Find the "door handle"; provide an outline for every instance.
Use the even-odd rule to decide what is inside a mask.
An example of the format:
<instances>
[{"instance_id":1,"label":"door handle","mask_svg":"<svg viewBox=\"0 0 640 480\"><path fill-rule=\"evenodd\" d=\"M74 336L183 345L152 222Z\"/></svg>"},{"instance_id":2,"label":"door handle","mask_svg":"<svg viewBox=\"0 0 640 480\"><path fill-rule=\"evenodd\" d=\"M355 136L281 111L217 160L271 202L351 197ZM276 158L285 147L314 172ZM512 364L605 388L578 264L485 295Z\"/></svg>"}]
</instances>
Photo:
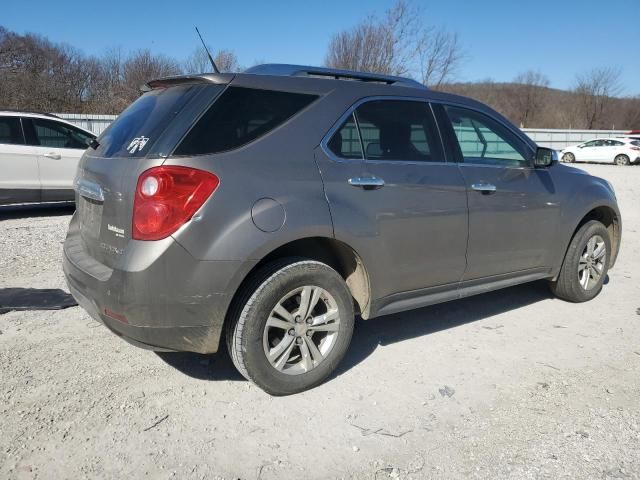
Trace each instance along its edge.
<instances>
[{"instance_id":1,"label":"door handle","mask_svg":"<svg viewBox=\"0 0 640 480\"><path fill-rule=\"evenodd\" d=\"M61 159L61 155L54 152L48 152L50 153L46 153L43 155L44 157L52 159L57 160Z\"/></svg>"},{"instance_id":2,"label":"door handle","mask_svg":"<svg viewBox=\"0 0 640 480\"><path fill-rule=\"evenodd\" d=\"M474 191L476 191L480 192L484 194L490 194L496 192L496 186L492 184L484 183L478 183L476 184L472 184L471 187Z\"/></svg>"},{"instance_id":3,"label":"door handle","mask_svg":"<svg viewBox=\"0 0 640 480\"><path fill-rule=\"evenodd\" d=\"M362 188L366 190L371 190L378 189L384 186L385 184L384 180L380 178L374 177L356 177L348 179L348 183L353 186Z\"/></svg>"}]
</instances>

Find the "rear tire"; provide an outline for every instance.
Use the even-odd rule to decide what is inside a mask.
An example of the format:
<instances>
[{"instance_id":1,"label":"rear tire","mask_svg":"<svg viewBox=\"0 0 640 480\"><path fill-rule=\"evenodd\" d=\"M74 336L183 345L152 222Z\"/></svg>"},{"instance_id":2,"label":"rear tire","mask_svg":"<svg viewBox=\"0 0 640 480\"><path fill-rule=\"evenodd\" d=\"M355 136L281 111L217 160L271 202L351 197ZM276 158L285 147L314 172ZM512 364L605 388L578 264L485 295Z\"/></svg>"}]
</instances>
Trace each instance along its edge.
<instances>
[{"instance_id":1,"label":"rear tire","mask_svg":"<svg viewBox=\"0 0 640 480\"><path fill-rule=\"evenodd\" d=\"M562 160L567 163L574 163L575 161L575 155L569 152L563 155Z\"/></svg>"},{"instance_id":2,"label":"rear tire","mask_svg":"<svg viewBox=\"0 0 640 480\"><path fill-rule=\"evenodd\" d=\"M620 154L615 157L614 161L616 165L622 166L626 166L630 164L630 160L629 157L623 154Z\"/></svg>"},{"instance_id":3,"label":"rear tire","mask_svg":"<svg viewBox=\"0 0 640 480\"><path fill-rule=\"evenodd\" d=\"M260 270L243 289L230 314L226 335L228 349L234 364L242 375L268 393L274 395L288 395L304 391L320 384L333 372L344 356L350 343L354 326L354 309L351 294L343 278L328 265L310 260L290 259L271 264Z\"/></svg>"},{"instance_id":4,"label":"rear tire","mask_svg":"<svg viewBox=\"0 0 640 480\"><path fill-rule=\"evenodd\" d=\"M571 241L558 277L555 282L550 282L551 291L558 297L568 301L578 303L591 300L599 294L607 274L611 250L611 243L608 230L603 224L595 220L591 220L583 225L575 234Z\"/></svg>"}]
</instances>

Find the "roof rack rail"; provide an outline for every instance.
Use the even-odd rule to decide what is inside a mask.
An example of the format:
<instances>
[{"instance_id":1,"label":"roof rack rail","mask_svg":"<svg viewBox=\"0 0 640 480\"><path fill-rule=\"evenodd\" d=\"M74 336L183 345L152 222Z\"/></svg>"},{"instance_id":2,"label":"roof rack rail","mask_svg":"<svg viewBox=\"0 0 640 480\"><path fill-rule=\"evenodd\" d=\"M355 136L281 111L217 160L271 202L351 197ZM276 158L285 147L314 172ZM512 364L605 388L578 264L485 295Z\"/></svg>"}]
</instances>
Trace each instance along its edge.
<instances>
[{"instance_id":1,"label":"roof rack rail","mask_svg":"<svg viewBox=\"0 0 640 480\"><path fill-rule=\"evenodd\" d=\"M8 112L17 113L34 114L48 116L54 118L61 118L56 115L48 112L47 112L31 110L27 109L25 110L13 108L8 108L0 107L0 112Z\"/></svg>"},{"instance_id":2,"label":"roof rack rail","mask_svg":"<svg viewBox=\"0 0 640 480\"><path fill-rule=\"evenodd\" d=\"M297 65L281 64L264 64L249 68L243 73L265 75L294 76L302 76L328 78L344 80L353 80L366 82L381 83L391 85L406 86L416 88L426 88L424 85L410 78L379 74L329 68Z\"/></svg>"}]
</instances>

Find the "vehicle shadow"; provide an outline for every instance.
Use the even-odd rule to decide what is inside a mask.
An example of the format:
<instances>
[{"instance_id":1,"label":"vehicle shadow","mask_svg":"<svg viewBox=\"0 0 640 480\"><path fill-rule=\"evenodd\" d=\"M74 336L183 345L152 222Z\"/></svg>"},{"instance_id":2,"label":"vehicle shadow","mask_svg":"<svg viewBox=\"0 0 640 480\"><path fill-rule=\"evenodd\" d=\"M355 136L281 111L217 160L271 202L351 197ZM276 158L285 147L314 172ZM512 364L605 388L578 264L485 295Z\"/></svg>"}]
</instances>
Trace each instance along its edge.
<instances>
[{"instance_id":1,"label":"vehicle shadow","mask_svg":"<svg viewBox=\"0 0 640 480\"><path fill-rule=\"evenodd\" d=\"M13 288L0 288L0 315L13 311L38 310L57 310L72 307L77 305L75 299L68 293L60 289Z\"/></svg>"},{"instance_id":2,"label":"vehicle shadow","mask_svg":"<svg viewBox=\"0 0 640 480\"><path fill-rule=\"evenodd\" d=\"M6 205L0 206L0 221L4 220L41 217L58 216L71 215L75 210L75 204L72 202L61 202L61 203L37 205Z\"/></svg>"},{"instance_id":3,"label":"vehicle shadow","mask_svg":"<svg viewBox=\"0 0 640 480\"><path fill-rule=\"evenodd\" d=\"M331 377L329 381L359 364L375 351L378 346L383 346L445 330L520 308L552 297L545 281L539 281L484 294L365 321L361 319L357 320L352 341L345 357ZM214 355L203 355L185 352L155 352L164 362L191 377L202 380L244 380L233 365L222 340L220 351Z\"/></svg>"},{"instance_id":4,"label":"vehicle shadow","mask_svg":"<svg viewBox=\"0 0 640 480\"><path fill-rule=\"evenodd\" d=\"M170 366L194 379L211 381L230 380L245 381L244 377L237 371L232 362L226 348L221 340L220 349L216 354L212 355L199 354L190 352L155 352L157 356Z\"/></svg>"},{"instance_id":5,"label":"vehicle shadow","mask_svg":"<svg viewBox=\"0 0 640 480\"><path fill-rule=\"evenodd\" d=\"M384 346L438 332L521 308L553 297L545 281L538 281L448 302L409 311L368 320L357 321L351 344L345 357L331 378L336 377L357 365L374 352L378 346Z\"/></svg>"}]
</instances>

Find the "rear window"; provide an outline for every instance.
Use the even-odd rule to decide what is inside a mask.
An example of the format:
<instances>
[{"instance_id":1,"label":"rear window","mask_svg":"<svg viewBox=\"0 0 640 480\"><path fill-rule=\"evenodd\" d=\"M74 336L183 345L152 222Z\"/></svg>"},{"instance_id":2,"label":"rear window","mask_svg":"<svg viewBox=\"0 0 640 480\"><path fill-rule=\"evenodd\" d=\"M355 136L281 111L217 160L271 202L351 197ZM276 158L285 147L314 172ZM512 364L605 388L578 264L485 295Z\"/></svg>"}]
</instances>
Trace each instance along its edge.
<instances>
[{"instance_id":1,"label":"rear window","mask_svg":"<svg viewBox=\"0 0 640 480\"><path fill-rule=\"evenodd\" d=\"M313 95L238 87L229 87L208 110L191 130L174 152L175 155L196 155L217 153L234 149L246 144L268 133L286 121L315 100L317 96Z\"/></svg>"},{"instance_id":2,"label":"rear window","mask_svg":"<svg viewBox=\"0 0 640 480\"><path fill-rule=\"evenodd\" d=\"M193 84L154 89L144 94L129 106L109 127L98 139L100 145L97 149L97 154L104 157L142 157L150 153L155 143L176 116L194 96L205 88L223 88L219 86L196 85Z\"/></svg>"}]
</instances>

